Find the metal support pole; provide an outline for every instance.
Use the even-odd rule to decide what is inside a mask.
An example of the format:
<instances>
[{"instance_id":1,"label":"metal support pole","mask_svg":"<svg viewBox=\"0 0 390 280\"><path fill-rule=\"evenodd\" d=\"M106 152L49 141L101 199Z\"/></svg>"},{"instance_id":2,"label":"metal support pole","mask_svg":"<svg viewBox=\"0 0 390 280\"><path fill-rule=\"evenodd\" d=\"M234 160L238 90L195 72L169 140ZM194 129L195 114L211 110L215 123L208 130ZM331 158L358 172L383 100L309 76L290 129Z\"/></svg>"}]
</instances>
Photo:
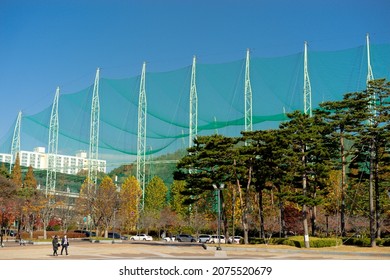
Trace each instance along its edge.
<instances>
[{"instance_id":1,"label":"metal support pole","mask_svg":"<svg viewBox=\"0 0 390 280\"><path fill-rule=\"evenodd\" d=\"M218 245L216 249L218 250L222 250L221 246L220 245L220 237L221 219L220 202L220 190L224 188L224 184L220 184L218 187L216 184L213 184L213 188L217 190L218 200L218 227L217 231L218 239Z\"/></svg>"}]
</instances>

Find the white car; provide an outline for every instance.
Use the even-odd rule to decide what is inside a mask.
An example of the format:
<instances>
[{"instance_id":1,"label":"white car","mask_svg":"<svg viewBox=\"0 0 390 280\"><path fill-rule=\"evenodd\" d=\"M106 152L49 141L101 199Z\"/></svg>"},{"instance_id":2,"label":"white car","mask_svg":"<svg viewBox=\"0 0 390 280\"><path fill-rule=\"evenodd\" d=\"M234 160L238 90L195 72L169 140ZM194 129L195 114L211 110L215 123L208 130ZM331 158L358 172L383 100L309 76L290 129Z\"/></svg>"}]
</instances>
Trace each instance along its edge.
<instances>
[{"instance_id":1,"label":"white car","mask_svg":"<svg viewBox=\"0 0 390 280\"><path fill-rule=\"evenodd\" d=\"M153 239L153 237L146 234L138 234L133 236L132 237L131 235L130 240L134 241L138 240L136 241L152 241Z\"/></svg>"},{"instance_id":2,"label":"white car","mask_svg":"<svg viewBox=\"0 0 390 280\"><path fill-rule=\"evenodd\" d=\"M172 237L165 237L162 239L166 242L174 242L175 241L175 237L174 236Z\"/></svg>"},{"instance_id":3,"label":"white car","mask_svg":"<svg viewBox=\"0 0 390 280\"><path fill-rule=\"evenodd\" d=\"M229 237L228 242L230 244L240 244L240 240L244 238L240 236L235 236L233 237Z\"/></svg>"},{"instance_id":4,"label":"white car","mask_svg":"<svg viewBox=\"0 0 390 280\"><path fill-rule=\"evenodd\" d=\"M226 243L225 238L225 236L224 235L220 235L220 238L218 238L218 235L212 235L208 242L209 243Z\"/></svg>"}]
</instances>

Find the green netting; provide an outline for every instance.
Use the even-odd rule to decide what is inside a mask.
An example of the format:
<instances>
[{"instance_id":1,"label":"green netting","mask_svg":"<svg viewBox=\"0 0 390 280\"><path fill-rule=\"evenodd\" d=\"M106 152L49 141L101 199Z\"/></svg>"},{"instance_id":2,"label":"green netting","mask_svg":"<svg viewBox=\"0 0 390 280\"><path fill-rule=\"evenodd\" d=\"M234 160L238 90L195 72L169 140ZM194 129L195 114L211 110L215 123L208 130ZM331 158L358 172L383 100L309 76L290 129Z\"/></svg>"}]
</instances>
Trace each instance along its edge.
<instances>
[{"instance_id":1,"label":"green netting","mask_svg":"<svg viewBox=\"0 0 390 280\"><path fill-rule=\"evenodd\" d=\"M191 64L183 68L172 71L159 73L146 73L146 91L148 108L147 123L147 140L148 154L165 153L188 147L189 105L189 97L191 73ZM198 96L198 131L201 136L217 133L231 136L238 135L244 126L244 93L245 59L219 64L197 64L196 80ZM269 58L251 57L250 71L253 99L253 119L254 129L261 129L278 126L279 122L286 119L285 113L303 109L303 52L289 56ZM108 161L108 167L127 162L133 161L137 151L137 133L138 101L140 76L123 79L101 78L99 91L101 112L100 117L99 157ZM324 101L341 99L344 93L363 90L366 84L367 66L366 48L362 46L357 48L328 52L324 51L320 52L309 51L308 55L313 107ZM90 114L93 85L91 80L91 86L73 94L61 92L59 103L59 153L72 155L81 150L88 151L89 143ZM51 106L36 114L23 116L21 128L21 145L23 150L31 150L38 145L47 147L48 137L48 129ZM375 78L390 78L390 45L371 45L371 63ZM1 152L9 153L12 139L13 127L0 141Z\"/></svg>"}]
</instances>

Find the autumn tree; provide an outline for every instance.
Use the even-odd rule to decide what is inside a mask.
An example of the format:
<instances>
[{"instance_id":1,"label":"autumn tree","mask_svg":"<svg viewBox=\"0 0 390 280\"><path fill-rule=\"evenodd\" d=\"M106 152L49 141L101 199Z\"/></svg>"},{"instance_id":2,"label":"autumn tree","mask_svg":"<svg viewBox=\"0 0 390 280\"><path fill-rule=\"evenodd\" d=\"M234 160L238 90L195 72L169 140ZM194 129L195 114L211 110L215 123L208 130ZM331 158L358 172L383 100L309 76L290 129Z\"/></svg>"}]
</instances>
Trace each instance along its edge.
<instances>
[{"instance_id":1,"label":"autumn tree","mask_svg":"<svg viewBox=\"0 0 390 280\"><path fill-rule=\"evenodd\" d=\"M14 212L15 204L16 190L16 186L13 181L7 178L0 174L0 217L1 221L0 226L3 230L3 228L8 228L9 224L14 220Z\"/></svg>"},{"instance_id":2,"label":"autumn tree","mask_svg":"<svg viewBox=\"0 0 390 280\"><path fill-rule=\"evenodd\" d=\"M154 176L151 180L147 185L145 189L144 213L144 218L149 217L147 218L152 219L147 222L151 225L156 225L158 220L160 219L161 212L167 204L167 195L168 189L160 177Z\"/></svg>"},{"instance_id":3,"label":"autumn tree","mask_svg":"<svg viewBox=\"0 0 390 280\"><path fill-rule=\"evenodd\" d=\"M87 177L83 183L80 189L80 194L78 199L76 203L78 211L80 215L87 219L87 225L89 229L95 228L97 231L97 236L99 233L99 226L101 223L101 218L98 211L98 203L95 186L92 183L88 177Z\"/></svg>"},{"instance_id":4,"label":"autumn tree","mask_svg":"<svg viewBox=\"0 0 390 280\"><path fill-rule=\"evenodd\" d=\"M182 219L184 219L188 214L189 210L189 206L184 204L185 198L186 198L182 193L185 189L185 182L183 181L179 181L175 180L172 184L170 194L171 192L169 204L172 210L173 211Z\"/></svg>"},{"instance_id":5,"label":"autumn tree","mask_svg":"<svg viewBox=\"0 0 390 280\"><path fill-rule=\"evenodd\" d=\"M12 180L18 188L21 188L23 183L22 177L22 173L20 163L19 153L17 153L15 163L11 172L11 178Z\"/></svg>"},{"instance_id":6,"label":"autumn tree","mask_svg":"<svg viewBox=\"0 0 390 280\"><path fill-rule=\"evenodd\" d=\"M0 169L0 176L2 176L6 178L9 178L10 176L9 171L6 167L4 161L2 164L1 162Z\"/></svg>"},{"instance_id":7,"label":"autumn tree","mask_svg":"<svg viewBox=\"0 0 390 280\"><path fill-rule=\"evenodd\" d=\"M104 229L104 235L107 239L109 229L112 225L113 218L114 216L114 212L118 210L119 204L119 195L117 191L116 192L116 187L113 181L109 176L105 176L101 182L96 192L96 211L97 215L102 222Z\"/></svg>"},{"instance_id":8,"label":"autumn tree","mask_svg":"<svg viewBox=\"0 0 390 280\"><path fill-rule=\"evenodd\" d=\"M39 213L39 198L37 187L37 182L35 178L32 166L30 165L24 179L22 187L17 190L17 192L19 199L19 205L21 205L21 222L26 229L30 232L30 237L32 238L35 225L38 219Z\"/></svg>"},{"instance_id":9,"label":"autumn tree","mask_svg":"<svg viewBox=\"0 0 390 280\"><path fill-rule=\"evenodd\" d=\"M126 233L135 230L138 224L140 215L140 205L141 201L142 193L139 183L135 177L136 176L128 176L124 181L121 187L120 194L120 200L119 215L122 221L122 226Z\"/></svg>"}]
</instances>

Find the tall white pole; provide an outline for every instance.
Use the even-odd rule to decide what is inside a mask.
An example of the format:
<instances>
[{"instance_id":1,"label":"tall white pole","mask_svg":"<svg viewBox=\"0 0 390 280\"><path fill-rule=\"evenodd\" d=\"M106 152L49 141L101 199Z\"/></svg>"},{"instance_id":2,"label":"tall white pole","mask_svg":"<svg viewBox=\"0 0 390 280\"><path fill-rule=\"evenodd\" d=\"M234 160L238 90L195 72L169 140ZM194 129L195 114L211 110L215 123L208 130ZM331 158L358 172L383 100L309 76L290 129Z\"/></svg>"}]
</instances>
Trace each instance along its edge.
<instances>
[{"instance_id":1,"label":"tall white pole","mask_svg":"<svg viewBox=\"0 0 390 280\"><path fill-rule=\"evenodd\" d=\"M250 50L248 49L247 48L246 57L245 79L244 99L245 97L245 125L244 130L247 131L252 131L253 129L252 116L253 118L252 107L252 90L250 80Z\"/></svg>"},{"instance_id":2,"label":"tall white pole","mask_svg":"<svg viewBox=\"0 0 390 280\"><path fill-rule=\"evenodd\" d=\"M89 158L89 164L88 173L90 181L94 184L96 189L97 184L98 164L98 149L99 139L100 113L99 90L99 80L100 70L98 67L96 74L94 85L92 101L91 112L90 135Z\"/></svg>"},{"instance_id":3,"label":"tall white pole","mask_svg":"<svg viewBox=\"0 0 390 280\"><path fill-rule=\"evenodd\" d=\"M15 162L17 154L20 153L20 137L21 125L22 113L23 112L19 111L14 129L14 131L11 146L11 153L10 170L11 173L12 169L12 164Z\"/></svg>"},{"instance_id":4,"label":"tall white pole","mask_svg":"<svg viewBox=\"0 0 390 280\"><path fill-rule=\"evenodd\" d=\"M190 95L190 99L189 126L189 147L192 147L194 138L198 134L197 130L198 124L198 101L196 85L196 56L194 56L193 59L191 76Z\"/></svg>"},{"instance_id":5,"label":"tall white pole","mask_svg":"<svg viewBox=\"0 0 390 280\"><path fill-rule=\"evenodd\" d=\"M147 109L147 105L146 90L145 81L146 63L144 62L143 64L140 85L139 95L138 114L138 123L137 146L137 179L141 187L142 191L142 199L141 206L142 210L144 209L145 189L145 182L146 150L146 131Z\"/></svg>"},{"instance_id":6,"label":"tall white pole","mask_svg":"<svg viewBox=\"0 0 390 280\"><path fill-rule=\"evenodd\" d=\"M60 89L57 87L52 107L49 129L48 154L47 176L46 177L46 190L45 194L48 195L48 191L55 192L56 184L56 175L57 167L56 169L57 162L58 140L59 123L58 114L58 104Z\"/></svg>"},{"instance_id":7,"label":"tall white pole","mask_svg":"<svg viewBox=\"0 0 390 280\"><path fill-rule=\"evenodd\" d=\"M304 45L304 86L303 90L304 96L304 114L308 114L311 118L312 114L312 110L311 91L311 87L308 69L307 47L307 43L305 40Z\"/></svg>"}]
</instances>

